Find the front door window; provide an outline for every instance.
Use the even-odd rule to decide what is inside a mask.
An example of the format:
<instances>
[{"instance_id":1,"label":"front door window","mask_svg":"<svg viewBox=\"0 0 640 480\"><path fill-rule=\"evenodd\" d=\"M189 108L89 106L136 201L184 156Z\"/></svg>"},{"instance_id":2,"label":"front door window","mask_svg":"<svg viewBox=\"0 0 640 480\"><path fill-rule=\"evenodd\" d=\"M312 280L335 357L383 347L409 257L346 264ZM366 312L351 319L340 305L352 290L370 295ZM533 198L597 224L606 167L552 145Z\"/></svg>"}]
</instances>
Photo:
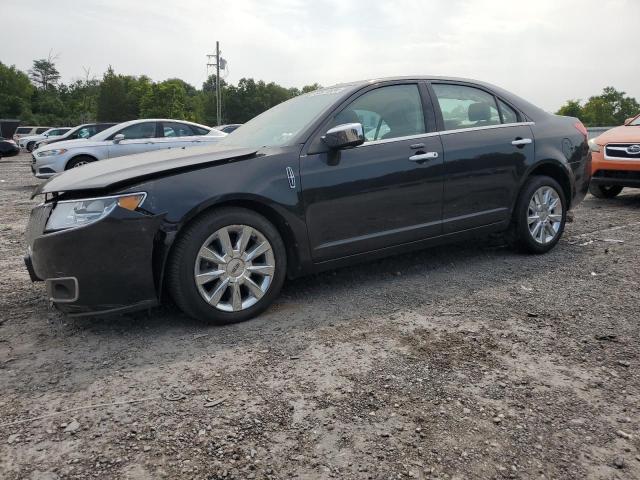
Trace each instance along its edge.
<instances>
[{"instance_id":1,"label":"front door window","mask_svg":"<svg viewBox=\"0 0 640 480\"><path fill-rule=\"evenodd\" d=\"M412 84L408 85L397 85L378 88L361 95L333 118L333 126L349 123L361 123L364 129L366 142L423 134L426 132L421 100L417 85Z\"/></svg>"}]
</instances>

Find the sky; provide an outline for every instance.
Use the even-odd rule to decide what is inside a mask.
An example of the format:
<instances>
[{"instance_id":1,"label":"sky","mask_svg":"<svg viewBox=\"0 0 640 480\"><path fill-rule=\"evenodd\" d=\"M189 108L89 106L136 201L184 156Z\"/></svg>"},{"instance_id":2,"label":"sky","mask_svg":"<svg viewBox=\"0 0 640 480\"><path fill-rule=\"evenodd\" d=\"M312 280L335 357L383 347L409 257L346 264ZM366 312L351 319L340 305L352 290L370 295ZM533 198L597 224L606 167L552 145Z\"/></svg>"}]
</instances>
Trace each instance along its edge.
<instances>
[{"instance_id":1,"label":"sky","mask_svg":"<svg viewBox=\"0 0 640 480\"><path fill-rule=\"evenodd\" d=\"M290 88L317 82L324 86L349 81L398 75L440 75L473 78L497 84L552 112L556 110L568 99L584 99L600 93L605 86L612 86L640 100L640 55L638 31L640 23L640 0L225 0L89 0L82 2L75 0L0 0L0 10L5 20L0 31L0 61L27 71L34 59L47 57L52 51L64 82L84 77L87 68L91 77L100 78L110 64L118 74L147 75L157 81L178 77L200 88L207 75L206 55L215 51L215 41L220 40L222 55L228 62L226 81L233 83L244 77L272 81Z\"/></svg>"}]
</instances>

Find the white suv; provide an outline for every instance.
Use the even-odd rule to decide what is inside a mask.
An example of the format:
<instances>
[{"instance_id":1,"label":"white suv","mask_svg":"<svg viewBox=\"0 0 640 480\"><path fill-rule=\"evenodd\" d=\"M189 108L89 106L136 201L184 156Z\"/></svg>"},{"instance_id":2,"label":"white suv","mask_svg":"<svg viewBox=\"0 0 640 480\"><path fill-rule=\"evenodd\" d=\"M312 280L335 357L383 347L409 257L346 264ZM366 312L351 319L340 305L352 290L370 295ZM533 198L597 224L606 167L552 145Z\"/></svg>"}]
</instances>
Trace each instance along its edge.
<instances>
[{"instance_id":1,"label":"white suv","mask_svg":"<svg viewBox=\"0 0 640 480\"><path fill-rule=\"evenodd\" d=\"M121 123L111 127L87 139L69 140L41 146L32 152L32 171L37 178L48 178L57 173L95 161L110 158L169 148L182 148L217 142L227 134L206 126L184 121L167 119L144 119Z\"/></svg>"},{"instance_id":2,"label":"white suv","mask_svg":"<svg viewBox=\"0 0 640 480\"><path fill-rule=\"evenodd\" d=\"M51 138L52 139L63 135L72 129L69 127L64 128L53 128L47 130L41 134L37 135L32 135L21 137L18 142L20 147L30 152L34 149L36 143L42 140Z\"/></svg>"}]
</instances>

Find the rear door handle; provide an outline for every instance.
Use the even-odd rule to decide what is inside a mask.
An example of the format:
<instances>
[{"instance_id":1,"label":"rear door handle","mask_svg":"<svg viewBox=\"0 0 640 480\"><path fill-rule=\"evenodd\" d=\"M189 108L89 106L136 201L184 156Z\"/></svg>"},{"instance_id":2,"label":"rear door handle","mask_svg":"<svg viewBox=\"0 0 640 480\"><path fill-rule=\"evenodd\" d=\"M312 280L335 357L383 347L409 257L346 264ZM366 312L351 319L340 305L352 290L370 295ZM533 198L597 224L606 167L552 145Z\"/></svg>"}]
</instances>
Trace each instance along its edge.
<instances>
[{"instance_id":1,"label":"rear door handle","mask_svg":"<svg viewBox=\"0 0 640 480\"><path fill-rule=\"evenodd\" d=\"M511 142L512 145L515 146L521 146L530 144L533 142L532 139L528 138L525 138L521 139L517 139Z\"/></svg>"},{"instance_id":2,"label":"rear door handle","mask_svg":"<svg viewBox=\"0 0 640 480\"><path fill-rule=\"evenodd\" d=\"M423 161L431 159L435 159L439 157L438 152L428 152L426 153L413 155L409 157L409 160L414 161Z\"/></svg>"}]
</instances>

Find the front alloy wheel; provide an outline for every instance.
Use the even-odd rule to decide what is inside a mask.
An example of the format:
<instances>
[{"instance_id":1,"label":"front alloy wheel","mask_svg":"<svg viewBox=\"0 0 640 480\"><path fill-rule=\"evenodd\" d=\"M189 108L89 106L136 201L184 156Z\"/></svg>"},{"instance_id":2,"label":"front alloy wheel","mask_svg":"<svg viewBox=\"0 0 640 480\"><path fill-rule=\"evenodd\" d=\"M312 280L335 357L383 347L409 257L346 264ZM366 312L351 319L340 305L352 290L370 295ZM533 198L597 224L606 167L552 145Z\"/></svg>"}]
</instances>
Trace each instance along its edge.
<instances>
[{"instance_id":1,"label":"front alloy wheel","mask_svg":"<svg viewBox=\"0 0 640 480\"><path fill-rule=\"evenodd\" d=\"M287 256L283 241L277 229L266 218L251 210L234 207L226 207L204 213L184 228L174 245L167 269L167 280L171 295L178 306L190 316L209 323L224 324L242 321L256 316L271 304L280 291L286 275Z\"/></svg>"},{"instance_id":2,"label":"front alloy wheel","mask_svg":"<svg viewBox=\"0 0 640 480\"><path fill-rule=\"evenodd\" d=\"M275 259L272 246L262 233L248 225L231 225L219 229L205 241L198 253L195 264L194 277L199 293L207 303L224 312L235 312L244 310L254 305L263 297L270 287L275 269Z\"/></svg>"}]
</instances>

